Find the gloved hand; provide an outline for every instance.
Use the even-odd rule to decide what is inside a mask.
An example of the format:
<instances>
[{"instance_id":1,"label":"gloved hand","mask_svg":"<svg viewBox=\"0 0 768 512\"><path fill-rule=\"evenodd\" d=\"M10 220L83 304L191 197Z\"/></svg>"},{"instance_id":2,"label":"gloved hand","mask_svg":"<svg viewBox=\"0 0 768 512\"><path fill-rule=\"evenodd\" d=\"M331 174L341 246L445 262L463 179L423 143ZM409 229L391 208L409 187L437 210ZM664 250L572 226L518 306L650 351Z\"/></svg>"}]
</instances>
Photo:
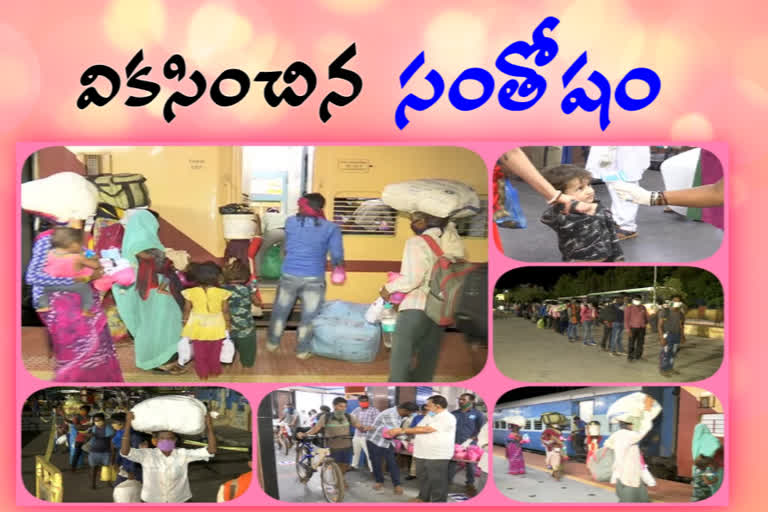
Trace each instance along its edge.
<instances>
[{"instance_id":1,"label":"gloved hand","mask_svg":"<svg viewBox=\"0 0 768 512\"><path fill-rule=\"evenodd\" d=\"M619 181L611 184L610 185L621 199L645 206L651 206L652 192L645 189L636 184Z\"/></svg>"}]
</instances>

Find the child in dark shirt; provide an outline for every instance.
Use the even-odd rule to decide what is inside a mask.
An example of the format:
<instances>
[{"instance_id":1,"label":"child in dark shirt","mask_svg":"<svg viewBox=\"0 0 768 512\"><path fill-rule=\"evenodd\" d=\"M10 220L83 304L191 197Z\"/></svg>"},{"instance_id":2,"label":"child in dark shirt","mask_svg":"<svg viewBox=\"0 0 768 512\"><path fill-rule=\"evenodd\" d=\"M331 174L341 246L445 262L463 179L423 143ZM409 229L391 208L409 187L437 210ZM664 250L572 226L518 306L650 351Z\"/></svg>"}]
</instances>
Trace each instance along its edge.
<instances>
[{"instance_id":1,"label":"child in dark shirt","mask_svg":"<svg viewBox=\"0 0 768 512\"><path fill-rule=\"evenodd\" d=\"M574 165L561 165L545 170L542 174L557 190L575 199L573 207L577 201L592 206L584 213L579 213L572 207L569 213L565 212L562 204L556 203L548 207L541 217L541 221L557 233L559 247L564 261L620 261L624 259L623 252L619 245L616 233L617 227L609 209L603 207L595 198L594 189L590 186L591 174L586 170Z\"/></svg>"}]
</instances>

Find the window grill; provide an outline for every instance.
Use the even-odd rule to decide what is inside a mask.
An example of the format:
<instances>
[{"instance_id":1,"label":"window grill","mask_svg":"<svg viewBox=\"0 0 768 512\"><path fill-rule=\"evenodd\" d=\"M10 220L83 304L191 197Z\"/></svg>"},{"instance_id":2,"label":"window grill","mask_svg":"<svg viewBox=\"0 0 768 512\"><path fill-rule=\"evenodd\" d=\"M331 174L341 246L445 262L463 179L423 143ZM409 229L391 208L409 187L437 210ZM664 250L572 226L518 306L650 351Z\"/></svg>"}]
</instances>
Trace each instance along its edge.
<instances>
[{"instance_id":1,"label":"window grill","mask_svg":"<svg viewBox=\"0 0 768 512\"><path fill-rule=\"evenodd\" d=\"M353 234L388 236L394 236L396 227L397 211L384 204L379 198L340 197L334 198L333 221L340 226L343 234Z\"/></svg>"},{"instance_id":2,"label":"window grill","mask_svg":"<svg viewBox=\"0 0 768 512\"><path fill-rule=\"evenodd\" d=\"M533 430L536 431L543 431L543 426L541 421L539 420L535 420Z\"/></svg>"},{"instance_id":3,"label":"window grill","mask_svg":"<svg viewBox=\"0 0 768 512\"><path fill-rule=\"evenodd\" d=\"M706 414L701 416L701 423L707 426L714 436L719 437L724 437L725 433L724 414Z\"/></svg>"},{"instance_id":4,"label":"window grill","mask_svg":"<svg viewBox=\"0 0 768 512\"><path fill-rule=\"evenodd\" d=\"M468 237L487 238L488 234L488 198L480 198L480 206L481 210L478 214L468 217L460 218L455 220L458 233L463 237Z\"/></svg>"}]
</instances>

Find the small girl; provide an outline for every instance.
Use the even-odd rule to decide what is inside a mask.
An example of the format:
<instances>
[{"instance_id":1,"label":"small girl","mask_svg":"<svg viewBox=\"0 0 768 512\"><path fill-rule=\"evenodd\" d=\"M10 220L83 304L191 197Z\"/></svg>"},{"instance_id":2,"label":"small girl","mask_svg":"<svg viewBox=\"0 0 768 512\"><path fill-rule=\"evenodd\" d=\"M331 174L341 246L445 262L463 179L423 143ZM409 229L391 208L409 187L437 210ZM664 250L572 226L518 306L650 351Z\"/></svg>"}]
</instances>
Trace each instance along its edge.
<instances>
[{"instance_id":1,"label":"small girl","mask_svg":"<svg viewBox=\"0 0 768 512\"><path fill-rule=\"evenodd\" d=\"M506 452L509 464L508 474L518 475L521 474L525 474L525 463L523 455L522 446L528 442L520 433L521 425L510 423L509 427L510 431L506 443Z\"/></svg>"},{"instance_id":2,"label":"small girl","mask_svg":"<svg viewBox=\"0 0 768 512\"><path fill-rule=\"evenodd\" d=\"M83 230L66 227L59 227L54 229L51 241L52 248L48 253L45 272L52 277L63 277L76 279L90 277L96 269L102 268L96 259L85 257L82 251ZM86 316L90 315L89 311L93 304L93 291L87 282L78 281L73 284L60 286L45 286L39 301L38 311L44 312L50 310L50 294L57 291L76 293L80 296L82 314Z\"/></svg>"},{"instance_id":3,"label":"small girl","mask_svg":"<svg viewBox=\"0 0 768 512\"><path fill-rule=\"evenodd\" d=\"M596 458L597 451L599 450L602 437L600 434L601 428L600 422L594 420L589 422L587 429L586 446L587 444L587 455L586 464L588 468L590 465L590 461Z\"/></svg>"},{"instance_id":4,"label":"small girl","mask_svg":"<svg viewBox=\"0 0 768 512\"><path fill-rule=\"evenodd\" d=\"M222 373L220 358L223 340L227 337L230 326L229 299L231 292L218 287L221 281L222 269L212 261L200 264L191 264L190 273L198 286L184 290L182 294L185 300L182 336L190 339L195 356L195 369L198 376L201 380L207 380L209 376L217 376Z\"/></svg>"},{"instance_id":5,"label":"small girl","mask_svg":"<svg viewBox=\"0 0 768 512\"><path fill-rule=\"evenodd\" d=\"M222 287L231 293L228 301L228 305L231 318L231 325L230 336L239 354L240 361L243 367L250 368L254 366L257 349L257 331L253 320L252 306L261 307L262 304L257 281L251 278L248 265L233 257L224 269L223 274L225 285Z\"/></svg>"},{"instance_id":6,"label":"small girl","mask_svg":"<svg viewBox=\"0 0 768 512\"><path fill-rule=\"evenodd\" d=\"M604 261L608 262L621 261L625 258L618 242L617 227L610 211L595 200L595 194L590 184L592 176L587 170L573 165L561 165L545 170L543 175L560 194L565 194L573 198L572 207L569 213L565 213L562 203L554 203L542 214L541 221L556 232L558 239L558 244L564 261ZM589 210L585 213L576 212L574 208L576 201L589 205Z\"/></svg>"}]
</instances>

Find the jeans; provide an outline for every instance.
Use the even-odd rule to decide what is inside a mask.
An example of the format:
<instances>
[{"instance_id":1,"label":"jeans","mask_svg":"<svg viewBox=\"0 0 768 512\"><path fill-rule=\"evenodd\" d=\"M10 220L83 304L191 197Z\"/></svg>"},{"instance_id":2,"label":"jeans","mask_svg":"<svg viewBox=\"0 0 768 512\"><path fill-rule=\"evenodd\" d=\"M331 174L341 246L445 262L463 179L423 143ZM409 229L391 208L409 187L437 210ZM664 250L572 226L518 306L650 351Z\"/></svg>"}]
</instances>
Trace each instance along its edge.
<instances>
[{"instance_id":1,"label":"jeans","mask_svg":"<svg viewBox=\"0 0 768 512\"><path fill-rule=\"evenodd\" d=\"M567 335L570 340L574 340L579 337L578 336L578 328L579 324L577 323L571 323L569 322L567 330Z\"/></svg>"},{"instance_id":2,"label":"jeans","mask_svg":"<svg viewBox=\"0 0 768 512\"><path fill-rule=\"evenodd\" d=\"M585 344L592 342L594 345L595 341L592 333L592 329L593 321L591 320L585 320L583 323L583 340Z\"/></svg>"},{"instance_id":3,"label":"jeans","mask_svg":"<svg viewBox=\"0 0 768 512\"><path fill-rule=\"evenodd\" d=\"M603 324L603 337L601 343L601 347L603 350L607 350L611 347L612 331L612 325L607 325Z\"/></svg>"},{"instance_id":4,"label":"jeans","mask_svg":"<svg viewBox=\"0 0 768 512\"><path fill-rule=\"evenodd\" d=\"M393 486L400 486L400 469L396 461L394 447L390 446L385 449L367 440L368 453L371 455L371 461L373 465L373 473L375 482L380 483L384 483L384 475L382 469L382 460L386 461L387 466L389 469L392 480Z\"/></svg>"},{"instance_id":5,"label":"jeans","mask_svg":"<svg viewBox=\"0 0 768 512\"><path fill-rule=\"evenodd\" d=\"M433 382L444 329L429 318L423 310L405 310L399 312L394 333L390 359L390 382ZM417 357L416 367L411 368L414 353Z\"/></svg>"},{"instance_id":6,"label":"jeans","mask_svg":"<svg viewBox=\"0 0 768 512\"><path fill-rule=\"evenodd\" d=\"M269 344L279 345L288 318L297 299L301 300L302 305L301 318L297 333L297 353L311 352L311 322L318 313L324 301L326 288L325 277L300 277L287 274L283 274L280 279L271 317L268 333Z\"/></svg>"},{"instance_id":7,"label":"jeans","mask_svg":"<svg viewBox=\"0 0 768 512\"><path fill-rule=\"evenodd\" d=\"M628 343L628 359L633 360L638 360L642 356L644 345L644 341L646 330L643 326L643 328L631 328L630 331Z\"/></svg>"},{"instance_id":8,"label":"jeans","mask_svg":"<svg viewBox=\"0 0 768 512\"><path fill-rule=\"evenodd\" d=\"M624 326L623 322L621 323L617 322L613 322L612 327L611 347L610 345L611 352L624 352L622 341Z\"/></svg>"},{"instance_id":9,"label":"jeans","mask_svg":"<svg viewBox=\"0 0 768 512\"><path fill-rule=\"evenodd\" d=\"M670 371L674 368L675 358L680 345L681 337L680 333L667 333L666 344L661 350L660 355L660 370L664 372Z\"/></svg>"},{"instance_id":10,"label":"jeans","mask_svg":"<svg viewBox=\"0 0 768 512\"><path fill-rule=\"evenodd\" d=\"M448 480L448 468L450 460L437 460L416 458L416 471L420 486L420 490L418 498L425 502L447 502Z\"/></svg>"},{"instance_id":11,"label":"jeans","mask_svg":"<svg viewBox=\"0 0 768 512\"><path fill-rule=\"evenodd\" d=\"M475 481L475 473L476 463L465 463L464 471L466 471L466 476L465 485L474 485ZM459 471L458 467L458 463L455 461L450 461L448 469L448 483L453 482L455 476Z\"/></svg>"}]
</instances>

